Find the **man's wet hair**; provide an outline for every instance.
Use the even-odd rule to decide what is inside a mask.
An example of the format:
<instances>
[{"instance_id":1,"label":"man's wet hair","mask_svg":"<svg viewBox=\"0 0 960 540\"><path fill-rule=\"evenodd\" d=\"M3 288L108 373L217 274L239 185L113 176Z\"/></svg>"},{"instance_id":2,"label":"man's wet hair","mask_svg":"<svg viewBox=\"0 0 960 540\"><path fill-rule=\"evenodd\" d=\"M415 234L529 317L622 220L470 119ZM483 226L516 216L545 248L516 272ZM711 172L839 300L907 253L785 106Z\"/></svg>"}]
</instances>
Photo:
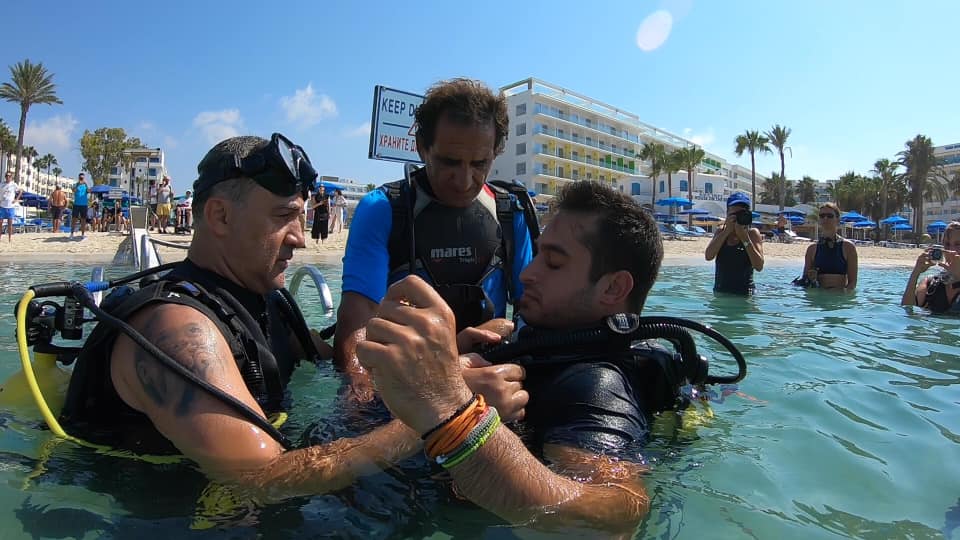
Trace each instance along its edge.
<instances>
[{"instance_id":1,"label":"man's wet hair","mask_svg":"<svg viewBox=\"0 0 960 540\"><path fill-rule=\"evenodd\" d=\"M417 144L426 152L435 142L436 127L440 118L445 116L455 123L470 126L494 125L495 131L495 156L503 152L509 128L509 122L506 97L501 93L496 94L482 82L465 78L457 78L449 80L440 81L428 90L423 103L417 110L415 118L417 125Z\"/></svg>"},{"instance_id":2,"label":"man's wet hair","mask_svg":"<svg viewBox=\"0 0 960 540\"><path fill-rule=\"evenodd\" d=\"M563 188L554 202L554 211L583 214L596 217L595 226L592 230L586 230L579 240L591 253L590 279L595 282L608 273L627 270L634 279L634 287L629 296L630 302L639 314L658 275L663 256L663 246L657 224L650 213L646 211L633 199L608 186L593 181L577 181Z\"/></svg>"},{"instance_id":3,"label":"man's wet hair","mask_svg":"<svg viewBox=\"0 0 960 540\"><path fill-rule=\"evenodd\" d=\"M214 167L218 170L227 171L236 164L235 157L244 158L264 148L270 144L269 140L254 136L239 136L224 140L211 148L198 165L198 176L202 175L203 171L208 168ZM208 189L197 191L194 184L194 199L192 207L192 213L195 222L202 222L204 209L207 200L212 197L222 198L241 205L245 204L248 194L257 184L250 178L237 177L216 183Z\"/></svg>"}]
</instances>

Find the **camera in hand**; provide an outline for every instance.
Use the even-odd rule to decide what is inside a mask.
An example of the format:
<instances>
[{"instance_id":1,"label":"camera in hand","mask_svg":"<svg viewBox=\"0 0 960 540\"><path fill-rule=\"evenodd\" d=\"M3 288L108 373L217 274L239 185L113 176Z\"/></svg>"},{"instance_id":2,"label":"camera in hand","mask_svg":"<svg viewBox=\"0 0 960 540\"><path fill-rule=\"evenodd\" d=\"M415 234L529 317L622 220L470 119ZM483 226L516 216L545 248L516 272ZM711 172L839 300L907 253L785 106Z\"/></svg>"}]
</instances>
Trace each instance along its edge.
<instances>
[{"instance_id":1,"label":"camera in hand","mask_svg":"<svg viewBox=\"0 0 960 540\"><path fill-rule=\"evenodd\" d=\"M936 246L931 249L930 254L930 260L937 261L942 260L943 254L942 247Z\"/></svg>"},{"instance_id":2,"label":"camera in hand","mask_svg":"<svg viewBox=\"0 0 960 540\"><path fill-rule=\"evenodd\" d=\"M735 214L736 216L736 223L743 226L749 226L752 222L752 213L749 211L742 211Z\"/></svg>"}]
</instances>

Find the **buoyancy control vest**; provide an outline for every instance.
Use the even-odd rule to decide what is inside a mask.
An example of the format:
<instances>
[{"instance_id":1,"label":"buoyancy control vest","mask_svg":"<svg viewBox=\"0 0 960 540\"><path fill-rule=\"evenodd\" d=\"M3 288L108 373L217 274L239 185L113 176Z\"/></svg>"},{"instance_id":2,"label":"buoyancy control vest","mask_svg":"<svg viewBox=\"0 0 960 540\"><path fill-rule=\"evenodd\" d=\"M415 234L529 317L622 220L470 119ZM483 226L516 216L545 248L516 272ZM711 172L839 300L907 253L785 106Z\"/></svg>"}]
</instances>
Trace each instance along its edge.
<instances>
[{"instance_id":1,"label":"buoyancy control vest","mask_svg":"<svg viewBox=\"0 0 960 540\"><path fill-rule=\"evenodd\" d=\"M201 312L217 326L226 341L247 388L267 415L282 411L287 403L286 386L300 359L290 348L291 330L309 356L314 352L308 330L295 304L280 289L263 297L227 283L225 279L186 260L165 276L136 290L129 287L116 288L101 304L102 308L117 318L127 319L149 304L165 303L188 306ZM114 388L110 374L111 354L118 332L107 324L99 323L90 334L77 358L61 417L62 422L94 442L145 453L160 454L177 452L173 445L158 432L146 416L125 403Z\"/></svg>"},{"instance_id":2,"label":"buoyancy control vest","mask_svg":"<svg viewBox=\"0 0 960 540\"><path fill-rule=\"evenodd\" d=\"M411 175L413 186L405 180L388 183L381 187L391 205L392 224L388 242L390 279L405 273L418 272L425 275L455 313L458 329L477 325L494 317L494 305L482 287L483 280L493 271L503 270L507 302L513 303L513 263L516 241L513 228L514 212L523 212L531 242L539 236L539 227L533 204L525 188L521 184L497 181L488 182L471 205L465 208L449 207L438 202L432 195L425 169L420 168Z\"/></svg>"}]
</instances>

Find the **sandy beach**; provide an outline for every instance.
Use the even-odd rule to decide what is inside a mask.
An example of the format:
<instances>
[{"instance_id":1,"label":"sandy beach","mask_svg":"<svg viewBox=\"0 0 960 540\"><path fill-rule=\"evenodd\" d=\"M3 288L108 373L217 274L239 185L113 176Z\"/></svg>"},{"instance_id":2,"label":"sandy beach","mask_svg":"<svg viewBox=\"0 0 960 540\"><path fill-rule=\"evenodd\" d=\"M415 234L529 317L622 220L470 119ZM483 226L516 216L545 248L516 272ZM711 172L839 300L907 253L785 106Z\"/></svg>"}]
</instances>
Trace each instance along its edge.
<instances>
[{"instance_id":1,"label":"sandy beach","mask_svg":"<svg viewBox=\"0 0 960 540\"><path fill-rule=\"evenodd\" d=\"M101 262L112 261L126 236L118 233L88 233L84 240L71 240L68 234L26 232L13 235L13 242L8 242L5 235L0 240L0 262L15 260L52 261L87 260ZM868 246L858 246L859 259L862 266L913 266L920 251L916 248L903 249ZM348 231L331 235L323 244L317 245L308 236L306 247L295 252L294 263L338 262L341 257L346 243ZM665 240L665 264L692 264L705 263L703 255L709 239ZM763 246L766 262L772 265L801 264L808 242L797 242L789 244L766 242ZM175 248L161 247L161 255L164 261L177 260L185 256L187 251ZM188 235L160 234L153 237L170 242L187 243L190 239Z\"/></svg>"}]
</instances>

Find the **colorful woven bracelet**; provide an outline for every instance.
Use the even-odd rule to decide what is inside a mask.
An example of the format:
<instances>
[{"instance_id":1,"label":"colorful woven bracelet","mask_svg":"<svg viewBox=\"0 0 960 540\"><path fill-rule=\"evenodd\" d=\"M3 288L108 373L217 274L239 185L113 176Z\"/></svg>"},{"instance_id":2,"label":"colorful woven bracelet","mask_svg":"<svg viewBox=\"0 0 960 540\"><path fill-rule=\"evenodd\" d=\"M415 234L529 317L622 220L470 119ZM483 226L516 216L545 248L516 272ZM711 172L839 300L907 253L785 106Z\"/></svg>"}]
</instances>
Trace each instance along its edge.
<instances>
[{"instance_id":1,"label":"colorful woven bracelet","mask_svg":"<svg viewBox=\"0 0 960 540\"><path fill-rule=\"evenodd\" d=\"M486 413L488 408L482 395L478 394L473 406L468 408L461 414L437 431L430 435L425 442L425 451L430 458L434 459L439 455L449 454L464 443L469 437L473 429L479 424Z\"/></svg>"},{"instance_id":2,"label":"colorful woven bracelet","mask_svg":"<svg viewBox=\"0 0 960 540\"><path fill-rule=\"evenodd\" d=\"M441 461L439 456L436 461L445 469L449 469L458 465L478 451L490 438L500 425L501 421L498 413L495 408L491 406L490 411L482 424L477 426L475 430L477 436L470 439L463 445L451 454Z\"/></svg>"},{"instance_id":3,"label":"colorful woven bracelet","mask_svg":"<svg viewBox=\"0 0 960 540\"><path fill-rule=\"evenodd\" d=\"M462 414L474 404L478 400L478 395L474 394L471 399L459 408L445 420L429 430L421 436L422 440L426 441L428 437L448 424L453 420Z\"/></svg>"}]
</instances>

